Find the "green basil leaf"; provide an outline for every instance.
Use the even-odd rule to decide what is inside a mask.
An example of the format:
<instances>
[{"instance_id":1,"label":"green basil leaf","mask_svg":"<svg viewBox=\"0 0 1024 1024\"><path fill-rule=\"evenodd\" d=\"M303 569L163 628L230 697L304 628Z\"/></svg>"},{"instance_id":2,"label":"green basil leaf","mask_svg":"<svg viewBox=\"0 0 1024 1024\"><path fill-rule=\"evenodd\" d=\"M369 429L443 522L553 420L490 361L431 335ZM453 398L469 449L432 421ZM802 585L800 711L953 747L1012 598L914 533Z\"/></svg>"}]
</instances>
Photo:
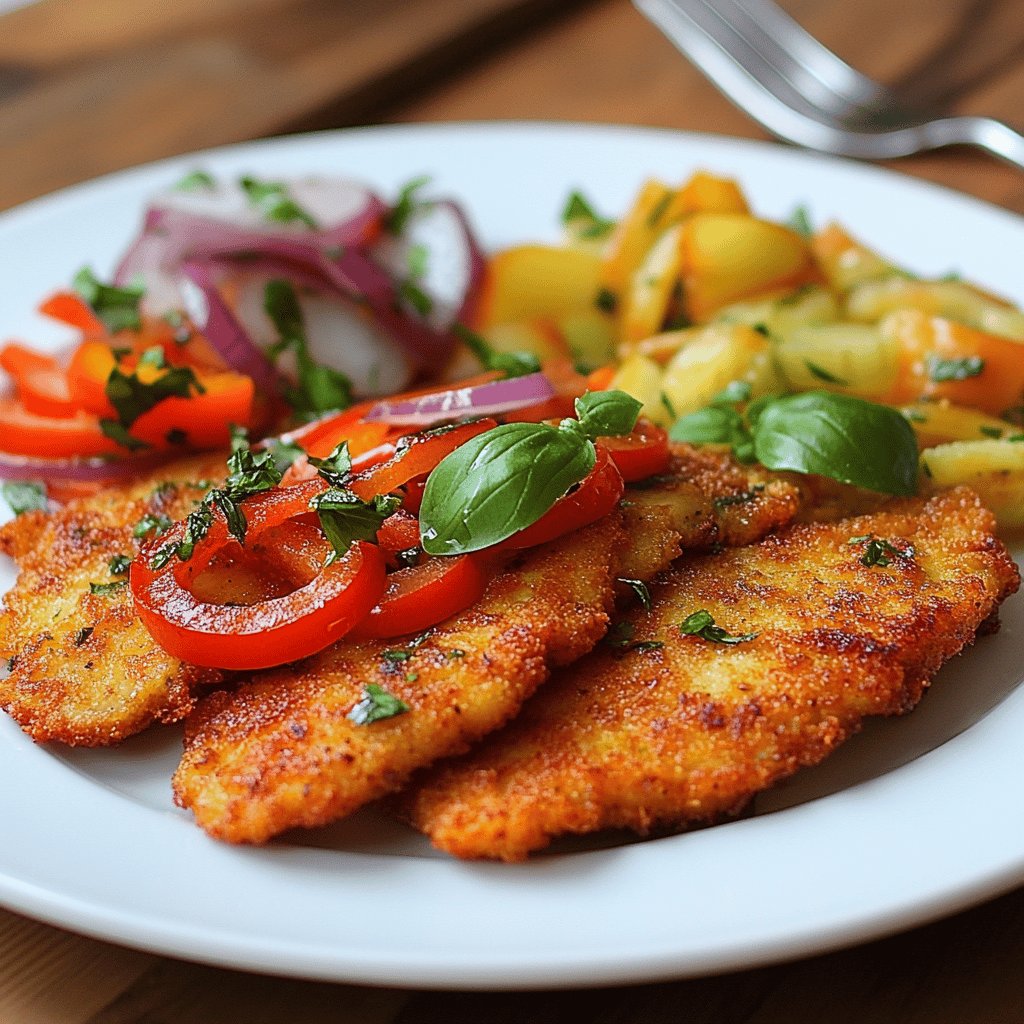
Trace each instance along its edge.
<instances>
[{"instance_id":1,"label":"green basil leaf","mask_svg":"<svg viewBox=\"0 0 1024 1024\"><path fill-rule=\"evenodd\" d=\"M569 488L583 480L595 465L596 455L593 444L577 431L530 423L508 423L476 436L443 459L428 477L420 511L422 545L427 554L452 555L471 552L497 544L540 519Z\"/></svg>"},{"instance_id":2,"label":"green basil leaf","mask_svg":"<svg viewBox=\"0 0 1024 1024\"><path fill-rule=\"evenodd\" d=\"M845 395L821 391L813 391L776 399L765 405L753 429L754 451L757 459L767 468L817 474L875 491L897 495L910 495L916 493L918 470L918 448L913 429L897 410Z\"/></svg>"},{"instance_id":3,"label":"green basil leaf","mask_svg":"<svg viewBox=\"0 0 1024 1024\"><path fill-rule=\"evenodd\" d=\"M604 436L620 436L630 434L634 428L642 406L641 402L621 390L587 392L575 400L575 408L580 426L588 437L592 439Z\"/></svg>"},{"instance_id":4,"label":"green basil leaf","mask_svg":"<svg viewBox=\"0 0 1024 1024\"><path fill-rule=\"evenodd\" d=\"M696 444L725 444L732 445L749 437L740 412L726 405L712 405L682 417L670 428L669 435L671 440Z\"/></svg>"},{"instance_id":5,"label":"green basil leaf","mask_svg":"<svg viewBox=\"0 0 1024 1024\"><path fill-rule=\"evenodd\" d=\"M29 511L38 510L45 511L47 507L47 500L45 486L41 481L8 481L3 483L2 488L3 497L12 510L13 514L17 516Z\"/></svg>"}]
</instances>

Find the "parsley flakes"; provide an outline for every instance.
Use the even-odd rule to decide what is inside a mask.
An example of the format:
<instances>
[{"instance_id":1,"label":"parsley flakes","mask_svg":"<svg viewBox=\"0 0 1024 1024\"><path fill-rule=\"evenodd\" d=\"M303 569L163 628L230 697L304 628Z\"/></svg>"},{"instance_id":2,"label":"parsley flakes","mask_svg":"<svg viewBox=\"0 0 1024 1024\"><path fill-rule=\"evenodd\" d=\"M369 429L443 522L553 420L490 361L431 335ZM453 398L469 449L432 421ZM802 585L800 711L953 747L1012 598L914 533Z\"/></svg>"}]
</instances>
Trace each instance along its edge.
<instances>
[{"instance_id":1,"label":"parsley flakes","mask_svg":"<svg viewBox=\"0 0 1024 1024\"><path fill-rule=\"evenodd\" d=\"M346 717L357 725L366 725L402 714L409 710L409 706L377 684L370 683L364 687L362 699L352 709Z\"/></svg>"},{"instance_id":2,"label":"parsley flakes","mask_svg":"<svg viewBox=\"0 0 1024 1024\"><path fill-rule=\"evenodd\" d=\"M732 645L750 641L756 638L760 634L754 633L731 634L716 623L713 617L707 610L703 609L689 615L679 626L680 632L684 635L695 636L710 642Z\"/></svg>"}]
</instances>

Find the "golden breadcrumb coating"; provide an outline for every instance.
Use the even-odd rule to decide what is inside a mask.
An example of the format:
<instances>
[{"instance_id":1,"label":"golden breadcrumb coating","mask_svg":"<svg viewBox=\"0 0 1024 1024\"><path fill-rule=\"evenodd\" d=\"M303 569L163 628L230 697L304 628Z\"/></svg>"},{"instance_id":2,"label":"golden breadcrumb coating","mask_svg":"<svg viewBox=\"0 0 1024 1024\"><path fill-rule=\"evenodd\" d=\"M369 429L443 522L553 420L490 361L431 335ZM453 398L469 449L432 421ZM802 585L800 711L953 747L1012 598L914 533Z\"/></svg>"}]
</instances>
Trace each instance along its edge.
<instances>
[{"instance_id":1,"label":"golden breadcrumb coating","mask_svg":"<svg viewBox=\"0 0 1024 1024\"><path fill-rule=\"evenodd\" d=\"M135 614L125 575L112 575L110 561L115 556L134 556L141 542L132 532L145 514L175 518L188 514L209 485L199 486L209 474L224 474L223 456L184 461L145 479L72 502L56 513L27 512L0 527L0 551L17 560L19 573L0 610L0 652L11 661L11 673L0 681L0 705L36 740L95 746L115 743L155 722L180 720L191 707L196 685L219 681L220 673L183 664L157 647ZM92 593L91 583L109 591Z\"/></svg>"},{"instance_id":2,"label":"golden breadcrumb coating","mask_svg":"<svg viewBox=\"0 0 1024 1024\"><path fill-rule=\"evenodd\" d=\"M973 640L1019 583L1018 570L995 534L995 520L970 490L959 488L929 499L891 502L874 514L830 523L792 526L750 547L680 561L653 587L654 609L632 613L633 645L617 650L604 646L563 673L527 704L517 720L464 758L443 763L424 775L403 800L403 813L440 848L462 858L522 859L557 835L622 826L644 834L653 827L679 827L738 813L756 792L825 757L857 729L865 716L903 713L914 707L939 666ZM679 623L703 609L729 634L756 634L756 638L731 645L680 632Z\"/></svg>"}]
</instances>

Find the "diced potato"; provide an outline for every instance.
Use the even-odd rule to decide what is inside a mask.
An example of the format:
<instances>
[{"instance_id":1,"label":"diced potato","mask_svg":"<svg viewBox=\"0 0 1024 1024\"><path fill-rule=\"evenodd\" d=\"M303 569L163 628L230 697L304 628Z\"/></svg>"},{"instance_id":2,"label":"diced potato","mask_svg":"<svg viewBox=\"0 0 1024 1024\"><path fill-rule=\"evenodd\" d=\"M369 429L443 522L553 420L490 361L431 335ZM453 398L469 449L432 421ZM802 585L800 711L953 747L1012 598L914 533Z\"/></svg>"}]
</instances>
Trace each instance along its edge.
<instances>
[{"instance_id":1,"label":"diced potato","mask_svg":"<svg viewBox=\"0 0 1024 1024\"><path fill-rule=\"evenodd\" d=\"M579 249L530 244L511 248L496 253L488 262L473 325L478 330L483 332L497 324L518 323L539 318L554 320L594 308L599 289L600 258L596 254Z\"/></svg>"},{"instance_id":2,"label":"diced potato","mask_svg":"<svg viewBox=\"0 0 1024 1024\"><path fill-rule=\"evenodd\" d=\"M622 362L609 385L610 389L616 389L624 391L643 403L641 414L656 423L667 425L671 418L662 398L663 392L662 380L663 376L662 368L655 362L642 354L634 353Z\"/></svg>"},{"instance_id":3,"label":"diced potato","mask_svg":"<svg viewBox=\"0 0 1024 1024\"><path fill-rule=\"evenodd\" d=\"M731 304L718 311L713 320L723 322L744 323L750 326L763 325L772 335L784 335L798 327L818 325L835 322L839 314L838 304L834 294L827 288L817 285L807 285L779 297L773 297Z\"/></svg>"},{"instance_id":4,"label":"diced potato","mask_svg":"<svg viewBox=\"0 0 1024 1024\"><path fill-rule=\"evenodd\" d=\"M955 405L947 401L919 402L903 407L901 411L914 429L921 447L930 447L955 441L971 441L1012 436L1021 433L1021 428L1002 420L970 408Z\"/></svg>"},{"instance_id":5,"label":"diced potato","mask_svg":"<svg viewBox=\"0 0 1024 1024\"><path fill-rule=\"evenodd\" d=\"M800 235L781 225L742 214L728 213L697 213L684 221L682 239L684 300L687 314L695 322L705 322L722 307L734 302L785 288L793 288L813 280L817 273L812 263L808 246Z\"/></svg>"},{"instance_id":6,"label":"diced potato","mask_svg":"<svg viewBox=\"0 0 1024 1024\"><path fill-rule=\"evenodd\" d=\"M543 318L536 318L519 323L497 324L488 328L483 335L496 352L506 353L527 352L535 354L542 363L571 357L570 352L561 332L556 324Z\"/></svg>"},{"instance_id":7,"label":"diced potato","mask_svg":"<svg viewBox=\"0 0 1024 1024\"><path fill-rule=\"evenodd\" d=\"M968 284L957 281L921 281L898 276L862 283L853 288L846 300L847 313L851 319L869 323L876 322L893 311L912 309L958 321L985 331L1024 342L1024 314L1001 300Z\"/></svg>"},{"instance_id":8,"label":"diced potato","mask_svg":"<svg viewBox=\"0 0 1024 1024\"><path fill-rule=\"evenodd\" d=\"M596 309L590 311L575 313L561 319L557 324L572 360L575 364L589 370L608 364L614 360L616 347L617 333L612 318Z\"/></svg>"},{"instance_id":9,"label":"diced potato","mask_svg":"<svg viewBox=\"0 0 1024 1024\"><path fill-rule=\"evenodd\" d=\"M785 333L773 334L773 352L779 371L792 390L803 390L821 388L843 392L874 400L886 395L892 390L899 367L899 350L892 338L884 338L878 328L870 325L836 323L813 326L799 326Z\"/></svg>"},{"instance_id":10,"label":"diced potato","mask_svg":"<svg viewBox=\"0 0 1024 1024\"><path fill-rule=\"evenodd\" d=\"M840 292L844 292L863 282L889 276L899 272L897 267L850 236L842 226L833 221L812 236L811 245L815 260L830 286Z\"/></svg>"},{"instance_id":11,"label":"diced potato","mask_svg":"<svg viewBox=\"0 0 1024 1024\"><path fill-rule=\"evenodd\" d=\"M599 286L608 290L618 297L624 293L635 270L639 266L661 229L662 215L673 195L673 190L661 181L650 179L644 183L637 195L631 208L618 223L609 241L600 265Z\"/></svg>"},{"instance_id":12,"label":"diced potato","mask_svg":"<svg viewBox=\"0 0 1024 1024\"><path fill-rule=\"evenodd\" d=\"M1024 526L1024 441L994 440L954 442L927 449L921 455L922 469L933 487L941 488L964 484L976 491L985 505L994 513L1000 526L1005 528Z\"/></svg>"},{"instance_id":13,"label":"diced potato","mask_svg":"<svg viewBox=\"0 0 1024 1024\"><path fill-rule=\"evenodd\" d=\"M972 407L997 416L1021 405L1024 398L1024 347L1018 342L980 331L958 322L908 309L890 314L881 321L879 329L884 340L894 342L900 353L899 371L887 399L894 404L904 404L921 398L938 399L944 398L957 405Z\"/></svg>"},{"instance_id":14,"label":"diced potato","mask_svg":"<svg viewBox=\"0 0 1024 1024\"><path fill-rule=\"evenodd\" d=\"M627 346L655 334L662 328L669 310L674 290L678 287L682 258L680 239L683 228L680 223L666 229L656 240L631 278L623 297L620 326L621 339Z\"/></svg>"},{"instance_id":15,"label":"diced potato","mask_svg":"<svg viewBox=\"0 0 1024 1024\"><path fill-rule=\"evenodd\" d=\"M727 212L749 214L750 209L742 190L734 180L721 178L703 171L697 171L681 188L678 193L681 205L689 212Z\"/></svg>"},{"instance_id":16,"label":"diced potato","mask_svg":"<svg viewBox=\"0 0 1024 1024\"><path fill-rule=\"evenodd\" d=\"M676 415L681 416L706 406L710 398L733 381L742 380L750 383L755 394L777 389L777 383L770 357L768 340L760 333L744 325L711 325L688 333L688 339L668 364L661 381L661 387Z\"/></svg>"}]
</instances>

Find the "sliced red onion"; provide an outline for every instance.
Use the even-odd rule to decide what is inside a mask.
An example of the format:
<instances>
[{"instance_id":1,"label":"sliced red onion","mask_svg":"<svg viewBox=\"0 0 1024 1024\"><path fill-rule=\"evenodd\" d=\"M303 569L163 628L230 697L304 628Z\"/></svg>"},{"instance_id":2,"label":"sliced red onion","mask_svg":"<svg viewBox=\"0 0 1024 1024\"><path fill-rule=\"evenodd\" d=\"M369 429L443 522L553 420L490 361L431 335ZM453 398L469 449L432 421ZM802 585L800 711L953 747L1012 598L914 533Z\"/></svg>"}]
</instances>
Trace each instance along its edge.
<instances>
[{"instance_id":1,"label":"sliced red onion","mask_svg":"<svg viewBox=\"0 0 1024 1024\"><path fill-rule=\"evenodd\" d=\"M408 279L412 274L415 284L432 298L432 308L426 319L436 331L449 331L455 322L465 321L469 305L477 293L483 274L485 259L461 207L449 198L424 204L411 216L400 236L383 234L373 246L372 255L396 280ZM417 266L413 255L421 247L426 255L425 266Z\"/></svg>"},{"instance_id":2,"label":"sliced red onion","mask_svg":"<svg viewBox=\"0 0 1024 1024\"><path fill-rule=\"evenodd\" d=\"M180 452L167 451L124 458L110 458L51 459L40 457L30 457L0 452L0 480L40 480L46 482L70 481L83 482L111 483L131 479L180 457Z\"/></svg>"},{"instance_id":3,"label":"sliced red onion","mask_svg":"<svg viewBox=\"0 0 1024 1024\"><path fill-rule=\"evenodd\" d=\"M232 182L187 191L169 190L147 209L141 233L125 254L113 277L117 284L125 285L141 280L146 287L145 308L155 316L180 307L176 300L177 270L183 262L231 254L263 253L309 263L323 254L367 243L387 209L382 200L362 185L347 180L287 182L289 194L314 217L319 227L271 222L249 200L242 187Z\"/></svg>"},{"instance_id":4,"label":"sliced red onion","mask_svg":"<svg viewBox=\"0 0 1024 1024\"><path fill-rule=\"evenodd\" d=\"M381 400L362 419L396 425L427 425L444 420L481 416L497 415L537 404L554 396L557 392L545 374L538 373L435 393L400 401Z\"/></svg>"},{"instance_id":5,"label":"sliced red onion","mask_svg":"<svg viewBox=\"0 0 1024 1024\"><path fill-rule=\"evenodd\" d=\"M196 281L195 268L214 261L245 260L245 267L258 272L274 264L282 275L301 286L364 304L384 333L393 338L406 350L418 370L433 369L447 361L456 342L451 330L454 323L463 319L475 297L484 270L484 257L460 208L451 200L437 201L413 219L412 225L429 224L431 237L448 253L447 263L457 265L454 285L435 302L427 315L417 311L404 293L409 278L409 252L419 237L410 230L397 239L390 236L368 248L387 209L381 200L363 186L341 181L287 181L288 192L322 227L311 228L267 221L237 183L166 193L148 209L142 231L124 257L114 276L117 284L141 281L146 288L145 309L156 316L182 307L182 271L188 263L187 277L205 291L207 287ZM247 349L233 339L223 344L241 356Z\"/></svg>"},{"instance_id":6,"label":"sliced red onion","mask_svg":"<svg viewBox=\"0 0 1024 1024\"><path fill-rule=\"evenodd\" d=\"M252 378L258 392L276 395L279 376L278 371L252 339L227 305L217 287L217 276L212 265L189 261L180 268L185 279L181 292L189 317L229 366Z\"/></svg>"}]
</instances>

